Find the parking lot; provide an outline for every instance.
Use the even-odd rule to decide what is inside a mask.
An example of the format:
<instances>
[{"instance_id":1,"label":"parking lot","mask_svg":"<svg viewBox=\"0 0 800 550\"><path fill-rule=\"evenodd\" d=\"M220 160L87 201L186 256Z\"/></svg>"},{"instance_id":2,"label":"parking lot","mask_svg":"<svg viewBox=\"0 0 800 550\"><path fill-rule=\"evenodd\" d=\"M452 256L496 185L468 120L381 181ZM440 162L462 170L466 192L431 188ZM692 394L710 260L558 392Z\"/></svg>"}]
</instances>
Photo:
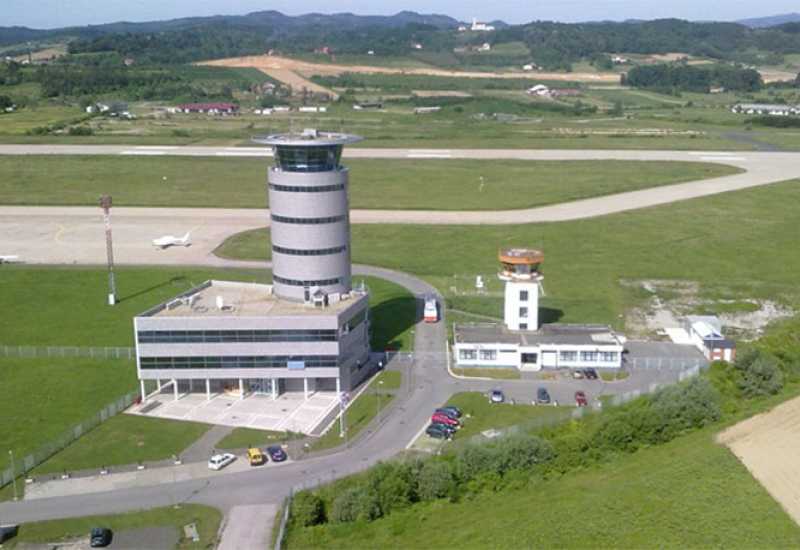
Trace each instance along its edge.
<instances>
[{"instance_id":1,"label":"parking lot","mask_svg":"<svg viewBox=\"0 0 800 550\"><path fill-rule=\"evenodd\" d=\"M242 399L234 395L219 394L207 400L205 393L180 394L179 399L175 400L172 392L167 390L149 398L146 402L128 409L127 413L158 418L193 421L228 426L277 431L290 431L309 434L339 405L335 392L312 392L306 400L302 392L287 392L274 399L270 396L257 394L249 395Z\"/></svg>"}]
</instances>

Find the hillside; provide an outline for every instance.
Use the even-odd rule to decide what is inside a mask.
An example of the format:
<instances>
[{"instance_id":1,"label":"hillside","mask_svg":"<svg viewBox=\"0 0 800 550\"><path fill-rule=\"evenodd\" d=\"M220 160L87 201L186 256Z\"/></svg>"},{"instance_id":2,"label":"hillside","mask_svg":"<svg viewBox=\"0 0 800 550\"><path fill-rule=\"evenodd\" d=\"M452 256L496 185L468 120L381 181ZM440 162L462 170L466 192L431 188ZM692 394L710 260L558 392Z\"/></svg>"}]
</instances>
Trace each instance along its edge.
<instances>
[{"instance_id":1,"label":"hillside","mask_svg":"<svg viewBox=\"0 0 800 550\"><path fill-rule=\"evenodd\" d=\"M800 13L795 12L791 13L763 17L743 19L736 22L751 28L765 28L772 27L789 23L800 22Z\"/></svg>"}]
</instances>

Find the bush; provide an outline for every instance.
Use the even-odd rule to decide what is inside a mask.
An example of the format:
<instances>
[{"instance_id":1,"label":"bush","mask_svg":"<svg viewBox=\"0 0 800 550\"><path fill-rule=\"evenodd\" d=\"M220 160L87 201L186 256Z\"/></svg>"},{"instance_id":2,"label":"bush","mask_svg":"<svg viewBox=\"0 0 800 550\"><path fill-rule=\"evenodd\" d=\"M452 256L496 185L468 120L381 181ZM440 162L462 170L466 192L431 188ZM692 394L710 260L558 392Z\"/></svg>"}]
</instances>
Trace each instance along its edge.
<instances>
[{"instance_id":1,"label":"bush","mask_svg":"<svg viewBox=\"0 0 800 550\"><path fill-rule=\"evenodd\" d=\"M331 512L331 520L337 522L350 522L358 520L363 520L370 521L380 517L380 510L376 496L368 491L364 487L356 486L345 490L334 499Z\"/></svg>"},{"instance_id":2,"label":"bush","mask_svg":"<svg viewBox=\"0 0 800 550\"><path fill-rule=\"evenodd\" d=\"M291 513L292 521L299 526L306 527L317 525L325 522L325 517L324 504L321 498L315 493L306 491L297 494L292 501L292 509Z\"/></svg>"},{"instance_id":3,"label":"bush","mask_svg":"<svg viewBox=\"0 0 800 550\"><path fill-rule=\"evenodd\" d=\"M743 354L735 361L734 366L739 373L738 384L744 396L750 398L766 395L773 395L779 392L783 387L783 375L775 357L759 350L753 350Z\"/></svg>"},{"instance_id":4,"label":"bush","mask_svg":"<svg viewBox=\"0 0 800 550\"><path fill-rule=\"evenodd\" d=\"M93 129L87 126L74 126L69 128L68 133L71 136L90 136L94 134Z\"/></svg>"},{"instance_id":5,"label":"bush","mask_svg":"<svg viewBox=\"0 0 800 550\"><path fill-rule=\"evenodd\" d=\"M389 514L393 510L408 506L415 497L415 485L412 481L411 467L406 464L395 462L381 463L369 470L368 476L366 481L368 493L374 496L378 509L378 517Z\"/></svg>"},{"instance_id":6,"label":"bush","mask_svg":"<svg viewBox=\"0 0 800 550\"><path fill-rule=\"evenodd\" d=\"M552 445L548 442L538 437L530 436L521 436L517 437L507 437L500 440L495 448L494 465L494 470L503 475L514 469L528 469L537 464L552 460L554 453Z\"/></svg>"},{"instance_id":7,"label":"bush","mask_svg":"<svg viewBox=\"0 0 800 550\"><path fill-rule=\"evenodd\" d=\"M429 460L424 462L420 470L418 480L418 495L419 499L425 501L454 496L455 486L455 478L451 464L448 462L433 460Z\"/></svg>"}]
</instances>

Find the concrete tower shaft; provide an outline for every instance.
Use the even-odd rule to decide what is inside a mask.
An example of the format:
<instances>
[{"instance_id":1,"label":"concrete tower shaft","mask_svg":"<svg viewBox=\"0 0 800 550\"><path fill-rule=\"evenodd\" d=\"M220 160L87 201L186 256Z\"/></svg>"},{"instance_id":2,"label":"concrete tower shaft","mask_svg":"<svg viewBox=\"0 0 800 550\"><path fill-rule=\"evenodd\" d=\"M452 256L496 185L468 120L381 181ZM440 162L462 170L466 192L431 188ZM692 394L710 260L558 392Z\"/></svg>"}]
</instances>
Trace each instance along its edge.
<instances>
[{"instance_id":1,"label":"concrete tower shaft","mask_svg":"<svg viewBox=\"0 0 800 550\"><path fill-rule=\"evenodd\" d=\"M308 130L300 134L284 134L253 138L256 142L272 145L276 162L268 171L268 177L274 293L281 298L297 301L309 301L319 292L325 295L348 293L351 289L351 266L348 188L348 170L340 164L342 145L360 140L357 136L319 132Z\"/></svg>"}]
</instances>

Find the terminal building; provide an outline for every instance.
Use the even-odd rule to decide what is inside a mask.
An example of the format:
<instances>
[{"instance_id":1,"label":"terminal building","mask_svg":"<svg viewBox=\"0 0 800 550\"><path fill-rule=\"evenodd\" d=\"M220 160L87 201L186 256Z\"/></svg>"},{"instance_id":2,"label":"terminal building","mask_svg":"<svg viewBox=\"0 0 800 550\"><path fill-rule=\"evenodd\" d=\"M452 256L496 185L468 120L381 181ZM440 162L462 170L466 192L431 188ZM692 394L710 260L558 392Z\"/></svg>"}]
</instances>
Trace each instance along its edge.
<instances>
[{"instance_id":1,"label":"terminal building","mask_svg":"<svg viewBox=\"0 0 800 550\"><path fill-rule=\"evenodd\" d=\"M170 385L177 401L180 394L205 394L206 400L222 393L242 398L253 393L277 398L288 391L307 397L315 392L329 392L334 395L354 389L368 374L370 319L367 289L353 288L351 280L348 169L340 164L342 146L361 139L355 136L306 130L302 133L265 136L254 140L273 147L275 163L268 171L273 277L272 285L210 280L134 318L137 365L143 400L148 400L146 383L154 381L158 392Z\"/></svg>"},{"instance_id":2,"label":"terminal building","mask_svg":"<svg viewBox=\"0 0 800 550\"><path fill-rule=\"evenodd\" d=\"M625 338L604 325L571 325L549 324L540 327L538 316L542 277L540 267L545 257L540 250L516 248L510 248L499 251L500 270L497 277L504 282L504 324L457 324L454 329L453 359L458 367L507 368L536 371L546 368L618 368L622 367Z\"/></svg>"}]
</instances>

